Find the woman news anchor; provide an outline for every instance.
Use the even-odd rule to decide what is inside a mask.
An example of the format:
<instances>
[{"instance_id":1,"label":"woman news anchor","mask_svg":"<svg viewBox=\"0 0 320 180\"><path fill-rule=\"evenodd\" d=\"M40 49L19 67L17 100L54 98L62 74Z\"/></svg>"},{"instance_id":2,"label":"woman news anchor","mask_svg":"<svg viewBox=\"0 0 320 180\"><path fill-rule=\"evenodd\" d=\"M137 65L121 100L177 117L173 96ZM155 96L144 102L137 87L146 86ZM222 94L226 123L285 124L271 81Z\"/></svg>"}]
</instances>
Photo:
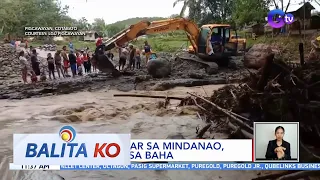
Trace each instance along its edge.
<instances>
[{"instance_id":1,"label":"woman news anchor","mask_svg":"<svg viewBox=\"0 0 320 180\"><path fill-rule=\"evenodd\" d=\"M278 126L277 128L276 126L275 133L276 139L274 140L269 141L266 154L265 156L267 160L290 160L291 158L290 143L287 143L289 142L283 140L283 135L284 137L285 130L282 126Z\"/></svg>"}]
</instances>

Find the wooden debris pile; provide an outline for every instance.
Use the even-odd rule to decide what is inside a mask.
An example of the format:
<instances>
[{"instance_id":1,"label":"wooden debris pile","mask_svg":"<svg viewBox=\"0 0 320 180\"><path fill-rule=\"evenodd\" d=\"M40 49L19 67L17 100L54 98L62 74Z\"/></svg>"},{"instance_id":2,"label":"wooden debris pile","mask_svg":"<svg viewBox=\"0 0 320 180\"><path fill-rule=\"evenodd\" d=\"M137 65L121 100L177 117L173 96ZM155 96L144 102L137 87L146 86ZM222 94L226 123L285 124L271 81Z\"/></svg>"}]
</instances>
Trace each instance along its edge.
<instances>
[{"instance_id":1,"label":"wooden debris pile","mask_svg":"<svg viewBox=\"0 0 320 180\"><path fill-rule=\"evenodd\" d=\"M201 111L200 115L205 117L206 121L218 124L222 122L230 128L238 132L239 138L252 138L253 130L253 122L300 122L300 147L304 147L306 151L311 150L306 147L309 146L320 149L320 70L320 61L317 61L297 67L293 68L280 60L274 60L274 55L271 54L266 57L266 65L257 73L251 73L249 78L246 78L243 83L236 85L228 85L214 92L211 97L203 97L190 93L191 96L181 101L180 105L197 105ZM311 153L316 157L315 153Z\"/></svg>"}]
</instances>

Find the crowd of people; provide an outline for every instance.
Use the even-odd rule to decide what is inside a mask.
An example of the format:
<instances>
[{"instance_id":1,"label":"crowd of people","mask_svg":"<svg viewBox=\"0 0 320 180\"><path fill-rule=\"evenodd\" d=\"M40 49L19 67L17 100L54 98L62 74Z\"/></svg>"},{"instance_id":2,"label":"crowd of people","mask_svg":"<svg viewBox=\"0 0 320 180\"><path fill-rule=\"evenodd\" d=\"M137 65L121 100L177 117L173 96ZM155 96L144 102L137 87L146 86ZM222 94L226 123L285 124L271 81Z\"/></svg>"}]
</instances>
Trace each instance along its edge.
<instances>
[{"instance_id":1,"label":"crowd of people","mask_svg":"<svg viewBox=\"0 0 320 180\"><path fill-rule=\"evenodd\" d=\"M46 75L48 71L49 80L56 79L56 74L60 78L70 77L69 72L71 72L71 77L81 76L93 72L97 72L97 62L95 58L92 57L94 56L89 50L89 48L79 51L75 51L72 42L68 43L69 50L67 50L67 46L63 46L62 50L57 50L54 54L48 53L47 56L47 64L40 67L41 63L36 50L32 46L28 47L26 45L26 52L22 50L19 54L19 58L21 66L22 78L24 83L28 83L27 78L29 74L31 82L38 82L38 75L41 80L46 80ZM139 69L141 68L141 51L136 47L131 44L120 47L116 45L118 49L119 55L119 70L124 70L125 65L128 64L127 66L130 70ZM151 47L146 40L142 51L145 56L146 62L146 65L151 58ZM112 52L108 51L106 55L110 61L114 61L114 56ZM103 38L99 37L96 42L96 47L102 46L102 39Z\"/></svg>"},{"instance_id":2,"label":"crowd of people","mask_svg":"<svg viewBox=\"0 0 320 180\"><path fill-rule=\"evenodd\" d=\"M54 54L48 53L47 56L47 63L41 66L41 62L38 56L37 50L31 46L25 51L23 50L19 52L19 57L21 68L22 74L22 78L24 83L28 83L27 78L29 74L30 76L31 82L37 82L39 78L42 80L46 80L46 75L48 71L49 79L56 79L55 71L60 79L61 78L70 77L69 73L71 70L72 77L78 76L82 76L89 73L97 71L96 62L94 58L92 58L92 53L89 52L88 49L75 52L71 47L67 52L67 47L63 46L62 50L57 50Z\"/></svg>"},{"instance_id":3,"label":"crowd of people","mask_svg":"<svg viewBox=\"0 0 320 180\"><path fill-rule=\"evenodd\" d=\"M139 69L141 68L141 52L139 48L135 47L131 44L127 45L129 46L120 47L116 44L115 44L118 49L119 55L119 70L123 70L128 60L128 68L132 70L136 68ZM147 43L149 42L145 41L144 44L143 52L142 52L145 56L146 61L145 64L147 64L149 60L156 58L151 56L152 55L151 46Z\"/></svg>"}]
</instances>

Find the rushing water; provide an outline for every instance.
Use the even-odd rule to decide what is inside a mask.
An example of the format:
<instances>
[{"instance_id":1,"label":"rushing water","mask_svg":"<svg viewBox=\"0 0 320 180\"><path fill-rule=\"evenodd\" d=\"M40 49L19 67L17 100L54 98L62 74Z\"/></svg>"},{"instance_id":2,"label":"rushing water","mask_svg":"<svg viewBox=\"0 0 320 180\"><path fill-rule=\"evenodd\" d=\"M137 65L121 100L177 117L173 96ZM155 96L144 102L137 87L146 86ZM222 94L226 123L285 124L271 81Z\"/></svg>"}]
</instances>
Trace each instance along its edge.
<instances>
[{"instance_id":1,"label":"rushing water","mask_svg":"<svg viewBox=\"0 0 320 180\"><path fill-rule=\"evenodd\" d=\"M250 171L152 171L129 171L125 172L121 171L43 171L8 171L8 163L12 161L12 134L17 133L52 133L57 132L61 125L70 124L76 128L79 133L131 133L133 139L160 139L172 134L180 133L187 138L194 138L197 125L204 125L195 114L195 110L189 107L183 108L176 108L177 101L171 101L170 107L166 109L158 107L158 102L164 100L147 98L123 97L113 97L113 94L120 92L106 90L98 92L84 92L57 96L19 100L1 100L0 105L0 158L2 161L0 164L0 174L4 180L14 179L17 180L59 180L62 176L66 179L74 179L79 180L90 179L109 180L114 179L129 180L144 180L159 179L163 180L176 179L192 180L234 179L250 179L256 175L256 172ZM186 96L186 92L195 92L202 94L220 86L204 86L206 87L178 88L164 92L139 92L139 93L181 96Z\"/></svg>"},{"instance_id":2,"label":"rushing water","mask_svg":"<svg viewBox=\"0 0 320 180\"><path fill-rule=\"evenodd\" d=\"M9 171L8 166L12 159L12 134L17 133L51 133L58 132L61 126L68 124L74 126L79 133L130 133L133 139L165 139L169 135L180 133L186 138L191 138L195 137L196 127L204 125L195 114L195 109L188 107L180 108L176 108L178 101L171 101L169 108L165 109L158 106L160 99L125 97L113 97L113 94L121 92L105 90L97 92L85 92L56 96L18 100L0 100L0 180L60 180L63 178L67 180L85 180L89 179L106 180L161 180L181 179L186 180L211 180L220 179L231 180L235 179L244 180L248 180L256 176L257 172L251 171L88 171ZM210 86L186 88L176 88L168 91L160 92L140 92L138 93L168 95L185 97L187 92L195 92L199 94L206 94L221 86ZM40 56L45 57L48 52L44 51L38 51ZM225 138L223 134L216 134L216 138Z\"/></svg>"},{"instance_id":3,"label":"rushing water","mask_svg":"<svg viewBox=\"0 0 320 180\"><path fill-rule=\"evenodd\" d=\"M170 107L166 109L159 107L157 102L164 101L159 99L126 97L113 97L113 94L120 92L104 90L97 92L84 92L57 96L27 99L21 100L0 100L0 180L59 180L63 179L70 180L85 180L89 179L104 180L177 180L211 180L220 179L231 180L235 179L244 180L248 180L256 176L258 172L252 171L9 171L8 166L12 159L12 134L17 133L51 133L58 132L62 125L70 124L76 128L77 132L82 133L130 133L132 138L139 139L165 139L169 135L180 133L186 138L193 138L196 134L196 127L204 125L195 114L195 109L189 107L181 108L176 108L178 101L171 101ZM185 97L187 92L195 92L199 94L207 94L220 87L218 84L214 86L209 86L186 88L176 88L168 91L160 92L140 92L138 93L168 95ZM42 51L38 50L39 56L45 57L49 51ZM224 134L216 134L215 138L224 138Z\"/></svg>"}]
</instances>

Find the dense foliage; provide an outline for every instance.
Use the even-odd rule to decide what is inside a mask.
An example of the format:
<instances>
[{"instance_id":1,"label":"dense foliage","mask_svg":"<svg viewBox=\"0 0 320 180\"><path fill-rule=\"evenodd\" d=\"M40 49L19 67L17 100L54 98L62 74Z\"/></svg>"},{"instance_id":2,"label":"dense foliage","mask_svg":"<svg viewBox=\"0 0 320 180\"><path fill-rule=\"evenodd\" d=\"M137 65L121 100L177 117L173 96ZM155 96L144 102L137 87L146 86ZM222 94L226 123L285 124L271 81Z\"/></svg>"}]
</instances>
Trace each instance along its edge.
<instances>
[{"instance_id":1,"label":"dense foliage","mask_svg":"<svg viewBox=\"0 0 320 180\"><path fill-rule=\"evenodd\" d=\"M62 7L58 0L0 0L0 36L9 33L17 35L23 35L24 27L29 26L77 26L79 30L94 30L105 36L111 36L115 34L130 25L145 19L152 21L156 20L165 19L160 17L154 17L132 18L107 25L104 20L100 18L95 19L91 25L85 17L77 20L70 18L67 14L69 8L68 6ZM176 0L173 4L174 7L177 3L183 3L184 5L181 11L180 16L184 16L185 11L188 9L188 17L196 22L200 25L210 23L229 23L234 24L240 27L256 22L263 22L270 5L286 10L291 1L287 4L281 4L282 0ZM177 17L178 15L171 15L170 17ZM310 0L319 2L320 0Z\"/></svg>"},{"instance_id":2,"label":"dense foliage","mask_svg":"<svg viewBox=\"0 0 320 180\"><path fill-rule=\"evenodd\" d=\"M264 17L266 16L270 2L269 0L176 0L175 5L180 2L184 3L184 6L181 11L180 15L182 17L188 6L189 14L189 18L191 18L199 24L216 23L228 23L235 24L239 26L244 26L245 24L249 24L255 22L259 22L264 21Z\"/></svg>"},{"instance_id":3,"label":"dense foliage","mask_svg":"<svg viewBox=\"0 0 320 180\"><path fill-rule=\"evenodd\" d=\"M76 21L72 19L66 15L68 11L68 7L61 7L59 3L53 0L0 0L0 34L9 33L13 33L19 35L23 35L24 31L24 27L29 26L68 26L73 25Z\"/></svg>"}]
</instances>

